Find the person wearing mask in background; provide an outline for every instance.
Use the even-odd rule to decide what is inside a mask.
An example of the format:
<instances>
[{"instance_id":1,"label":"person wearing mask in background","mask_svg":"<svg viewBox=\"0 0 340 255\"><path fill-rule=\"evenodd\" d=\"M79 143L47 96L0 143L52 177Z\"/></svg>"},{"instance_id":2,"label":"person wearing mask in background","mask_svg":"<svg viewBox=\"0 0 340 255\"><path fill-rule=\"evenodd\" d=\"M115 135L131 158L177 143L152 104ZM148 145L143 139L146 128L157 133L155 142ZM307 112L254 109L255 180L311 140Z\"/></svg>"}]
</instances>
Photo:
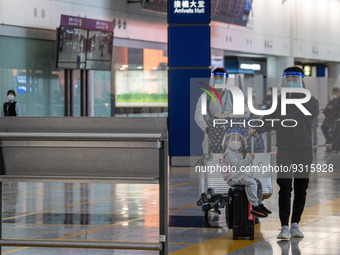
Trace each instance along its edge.
<instances>
[{"instance_id":1,"label":"person wearing mask in background","mask_svg":"<svg viewBox=\"0 0 340 255\"><path fill-rule=\"evenodd\" d=\"M294 104L288 104L287 107L286 115L281 115L281 100L279 96L278 101L278 106L274 113L268 115L263 119L277 119L281 120L288 119L294 119L298 124L294 127L284 127L279 125L272 127L271 123L267 123L261 127L250 129L248 135L253 136L274 129L276 130L277 162L277 166L289 168L296 166L303 165L302 171L293 173L291 172L280 171L277 175L277 182L280 188L279 193L279 216L282 227L277 239L290 239L290 237L304 237L303 233L299 229L298 224L304 209L309 181L309 169L313 160L312 141L312 125L313 119L316 114L315 109L315 104L312 99L302 105L308 110L311 115L306 115ZM284 70L283 75L282 87L300 88L304 88L303 77L303 71L297 67L289 67ZM293 208L291 220L291 228L289 228L289 219L291 212L291 193L294 186L294 195ZM289 93L286 97L291 99L296 98L302 98L306 95L299 93ZM281 121L275 122L280 123Z\"/></svg>"},{"instance_id":2,"label":"person wearing mask in background","mask_svg":"<svg viewBox=\"0 0 340 255\"><path fill-rule=\"evenodd\" d=\"M229 116L232 112L232 95L230 91L225 88L219 88L222 87L226 87L229 77L227 72L225 68L219 67L213 70L209 83L210 86L215 89L220 98L221 98L222 104L215 104L207 95L207 114L202 116L202 97L205 92L201 95L197 103L195 113L195 120L197 124L204 133L204 139L202 145L204 155L208 153L209 148L208 135L209 131L209 127L208 122L210 117L213 116L220 118L225 118ZM249 117L250 113L248 107L245 107L245 116Z\"/></svg>"},{"instance_id":3,"label":"person wearing mask in background","mask_svg":"<svg viewBox=\"0 0 340 255\"><path fill-rule=\"evenodd\" d=\"M336 105L338 98L340 98L340 90L337 86L332 89L332 95L331 99L323 110L322 112L325 116L325 118L321 126L321 129L326 140L325 144L332 144L334 139L333 138L333 133L335 125L335 113L334 109ZM331 146L327 146L326 151L326 152L330 152L331 150Z\"/></svg>"},{"instance_id":4,"label":"person wearing mask in background","mask_svg":"<svg viewBox=\"0 0 340 255\"><path fill-rule=\"evenodd\" d=\"M332 111L332 115L334 116L335 126L334 124L333 139L332 148L331 150L337 153L338 152L340 151L340 92L338 88L334 88L332 89L336 91L335 93L331 93L336 97L335 105Z\"/></svg>"},{"instance_id":5,"label":"person wearing mask in background","mask_svg":"<svg viewBox=\"0 0 340 255\"><path fill-rule=\"evenodd\" d=\"M15 101L14 100L15 96L15 92L13 90L9 90L7 93L8 101L4 103L3 107L2 116L21 116L21 111L20 104Z\"/></svg>"}]
</instances>

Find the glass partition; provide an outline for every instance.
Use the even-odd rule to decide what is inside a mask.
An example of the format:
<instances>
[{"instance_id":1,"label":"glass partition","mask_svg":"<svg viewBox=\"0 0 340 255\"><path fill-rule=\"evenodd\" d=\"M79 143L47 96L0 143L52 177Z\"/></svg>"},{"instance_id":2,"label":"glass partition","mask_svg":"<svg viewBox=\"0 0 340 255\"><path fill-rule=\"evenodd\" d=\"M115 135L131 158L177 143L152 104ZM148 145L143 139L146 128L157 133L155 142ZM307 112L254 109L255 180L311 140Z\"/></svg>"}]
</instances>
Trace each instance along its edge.
<instances>
[{"instance_id":1,"label":"glass partition","mask_svg":"<svg viewBox=\"0 0 340 255\"><path fill-rule=\"evenodd\" d=\"M89 115L101 117L148 116L167 116L168 94L167 66L168 62L167 52L163 50L140 48L114 47L112 71L89 71ZM7 91L11 89L16 92L16 100L21 106L22 116L65 116L65 92L64 69L56 69L56 42L52 41L12 37L0 36L0 100L1 106L7 99ZM80 116L80 103L81 93L80 70L73 70L72 74L73 88L74 116Z\"/></svg>"}]
</instances>

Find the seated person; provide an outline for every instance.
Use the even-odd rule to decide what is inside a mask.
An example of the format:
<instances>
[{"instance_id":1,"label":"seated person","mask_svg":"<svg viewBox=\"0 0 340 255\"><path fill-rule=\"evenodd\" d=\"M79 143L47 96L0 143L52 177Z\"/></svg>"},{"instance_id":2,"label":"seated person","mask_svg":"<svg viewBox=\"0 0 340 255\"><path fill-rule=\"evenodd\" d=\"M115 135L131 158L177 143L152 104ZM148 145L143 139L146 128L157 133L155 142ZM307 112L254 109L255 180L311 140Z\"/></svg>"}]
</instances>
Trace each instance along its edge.
<instances>
[{"instance_id":1,"label":"seated person","mask_svg":"<svg viewBox=\"0 0 340 255\"><path fill-rule=\"evenodd\" d=\"M230 187L237 185L245 186L246 194L249 202L252 207L251 214L257 217L266 217L272 212L262 205L262 187L261 182L257 179L252 177L246 173L240 171L241 167L250 165L253 161L255 155L254 153L246 154L246 140L244 135L241 131L236 129L232 129L227 132L224 137L222 144L224 152L222 161L222 165L228 167L228 169L232 169L227 166L235 166L237 171L230 171L224 173L224 179Z\"/></svg>"}]
</instances>

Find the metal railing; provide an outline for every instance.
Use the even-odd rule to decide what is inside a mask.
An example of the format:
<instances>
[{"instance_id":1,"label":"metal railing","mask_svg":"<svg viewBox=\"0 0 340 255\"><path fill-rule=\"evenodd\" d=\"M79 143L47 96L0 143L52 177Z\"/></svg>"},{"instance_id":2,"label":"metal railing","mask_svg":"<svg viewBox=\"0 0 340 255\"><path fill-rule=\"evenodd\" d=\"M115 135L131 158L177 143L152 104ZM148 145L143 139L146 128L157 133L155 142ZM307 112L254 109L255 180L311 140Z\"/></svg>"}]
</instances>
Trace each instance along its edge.
<instances>
[{"instance_id":1,"label":"metal railing","mask_svg":"<svg viewBox=\"0 0 340 255\"><path fill-rule=\"evenodd\" d=\"M4 173L0 176L0 247L5 246L45 247L105 249L157 250L162 255L168 254L168 160L167 139L162 134L116 133L42 133L3 132L0 135L1 152L0 150L2 172ZM41 182L120 182L122 181L130 183L159 183L159 220L160 224L159 233L159 243L123 242L96 241L40 240L14 239L2 239L2 182ZM8 149L22 148L26 146L28 150L33 148L47 146L45 143L49 144L49 147L76 147L96 148L100 147L104 150L108 148L128 149L131 153L133 158L133 153L142 153L145 160L158 161L158 172L153 170L153 176L142 176L143 165L140 166L141 170L137 176L124 176L125 169L116 169L114 161L112 165L112 176L89 176L85 177L77 174L70 176L66 176L58 175L57 171L49 172L46 176L40 173L30 174L29 172L24 175L6 167L3 149ZM149 153L150 150L158 150L158 159L154 158L155 153ZM127 168L130 162L126 162ZM87 142L83 145L81 141ZM136 148L144 150L136 150Z\"/></svg>"}]
</instances>

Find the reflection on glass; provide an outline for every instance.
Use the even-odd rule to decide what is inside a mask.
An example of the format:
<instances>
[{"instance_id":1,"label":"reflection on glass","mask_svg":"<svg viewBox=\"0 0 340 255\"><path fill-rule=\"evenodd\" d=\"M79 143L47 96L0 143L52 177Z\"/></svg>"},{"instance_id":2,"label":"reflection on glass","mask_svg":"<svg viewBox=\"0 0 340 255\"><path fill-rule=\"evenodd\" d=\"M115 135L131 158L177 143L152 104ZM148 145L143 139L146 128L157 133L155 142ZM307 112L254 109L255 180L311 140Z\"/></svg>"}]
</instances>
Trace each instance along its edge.
<instances>
[{"instance_id":1,"label":"reflection on glass","mask_svg":"<svg viewBox=\"0 0 340 255\"><path fill-rule=\"evenodd\" d=\"M167 84L164 82L167 78L167 70L151 71L133 71L116 71L116 107L167 107Z\"/></svg>"},{"instance_id":2,"label":"reflection on glass","mask_svg":"<svg viewBox=\"0 0 340 255\"><path fill-rule=\"evenodd\" d=\"M58 32L58 68L79 69L84 69L85 67L86 45L87 31L82 29L65 27L61 26Z\"/></svg>"},{"instance_id":3,"label":"reflection on glass","mask_svg":"<svg viewBox=\"0 0 340 255\"><path fill-rule=\"evenodd\" d=\"M168 96L168 77L167 68L168 58L165 50L147 49L139 49L120 47L115 47L115 52L114 56L115 66L114 65L115 73L115 116L127 116L131 117L136 116L167 116Z\"/></svg>"}]
</instances>

